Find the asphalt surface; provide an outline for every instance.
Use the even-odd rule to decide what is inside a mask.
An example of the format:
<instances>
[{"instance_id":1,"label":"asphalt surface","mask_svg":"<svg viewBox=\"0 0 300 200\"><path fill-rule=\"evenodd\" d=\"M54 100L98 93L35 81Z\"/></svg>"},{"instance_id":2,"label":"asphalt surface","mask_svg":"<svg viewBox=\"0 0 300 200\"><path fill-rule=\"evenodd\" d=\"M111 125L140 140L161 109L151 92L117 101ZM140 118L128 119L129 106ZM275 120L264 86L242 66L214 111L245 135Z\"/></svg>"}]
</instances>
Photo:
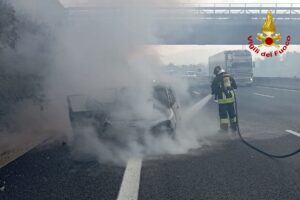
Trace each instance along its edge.
<instances>
[{"instance_id":1,"label":"asphalt surface","mask_svg":"<svg viewBox=\"0 0 300 200\"><path fill-rule=\"evenodd\" d=\"M243 145L233 133L218 133L217 105L211 100L190 122L193 129L199 136L199 148L191 149L187 154L157 156L144 159L142 165L138 199L143 200L190 200L213 199L248 199L263 200L268 199L277 200L300 200L300 155L285 159L272 159L264 156ZM53 144L52 146L34 149L0 170L0 199L34 199L99 199L112 200L117 199L125 168L106 164L100 164L96 162L79 162L72 159L68 147L60 144ZM287 133L288 129L300 133L300 125L299 120L300 108L299 104L300 92L257 87L247 87L238 89L238 108L242 133L249 142L271 153L280 154L288 153L300 147L300 137ZM200 91L201 96L206 96L205 92Z\"/></svg>"},{"instance_id":2,"label":"asphalt surface","mask_svg":"<svg viewBox=\"0 0 300 200\"><path fill-rule=\"evenodd\" d=\"M1 169L0 174L0 185L5 187L4 191L0 192L0 199L3 200L24 200L66 200L101 199L116 199L118 194L125 168L108 165L101 165L96 162L81 162L73 160L67 147L60 144L54 144L46 148L36 149L28 153Z\"/></svg>"}]
</instances>

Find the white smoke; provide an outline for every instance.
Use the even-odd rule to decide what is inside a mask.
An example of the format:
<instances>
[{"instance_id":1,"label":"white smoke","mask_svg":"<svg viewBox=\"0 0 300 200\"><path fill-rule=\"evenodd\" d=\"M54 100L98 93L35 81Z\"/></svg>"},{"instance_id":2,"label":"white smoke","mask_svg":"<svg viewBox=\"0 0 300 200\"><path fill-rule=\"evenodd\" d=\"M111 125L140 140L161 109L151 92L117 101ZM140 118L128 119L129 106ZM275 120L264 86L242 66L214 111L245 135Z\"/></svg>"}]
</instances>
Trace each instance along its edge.
<instances>
[{"instance_id":1,"label":"white smoke","mask_svg":"<svg viewBox=\"0 0 300 200\"><path fill-rule=\"evenodd\" d=\"M198 139L202 136L200 131L193 129L187 129L188 126L184 125L179 128L175 139L167 135L156 136L146 135L141 142L137 134L123 132L118 134L121 144L101 139L90 127L75 134L69 123L66 97L73 94L85 94L95 96L100 95L102 90L108 88L137 88L138 94L129 100L135 107L135 111L145 116L152 114L149 108L153 105L146 103L152 92L152 80L158 80L169 81L181 96L187 94L187 84L169 79L162 75L160 67L162 65L158 53L146 44L156 40L153 28L156 22L156 12L154 8L161 2L148 0L138 1L124 1L114 0L106 3L105 8L100 6L104 5L97 1L94 2L99 8L81 15L79 11L75 13L70 11L67 16L62 15L58 7L48 5L56 1L49 0L44 2L35 0L31 3L18 1L15 6L18 12L22 12L38 22L48 24L49 30L54 36L51 48L50 63L51 67L48 71L47 80L45 84L45 90L48 101L44 113L46 122L42 122L53 132L57 132L66 135L75 156L80 159L85 158L96 159L102 162L122 163L132 157L142 157L149 154L184 153L193 148L199 147Z\"/></svg>"}]
</instances>

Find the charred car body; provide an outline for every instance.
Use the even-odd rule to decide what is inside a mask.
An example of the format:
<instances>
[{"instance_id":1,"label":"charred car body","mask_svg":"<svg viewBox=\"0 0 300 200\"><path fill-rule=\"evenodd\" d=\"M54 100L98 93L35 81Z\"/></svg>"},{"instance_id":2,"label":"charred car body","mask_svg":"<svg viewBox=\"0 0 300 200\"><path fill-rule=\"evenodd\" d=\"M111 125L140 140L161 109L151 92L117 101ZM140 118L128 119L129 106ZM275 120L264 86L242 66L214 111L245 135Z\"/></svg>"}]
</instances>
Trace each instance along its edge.
<instances>
[{"instance_id":1,"label":"charred car body","mask_svg":"<svg viewBox=\"0 0 300 200\"><path fill-rule=\"evenodd\" d=\"M67 97L70 122L74 132L81 131L86 128L90 128L97 133L99 137L104 138L121 137L127 132L131 134L134 132L138 134L148 133L153 134L168 134L174 137L176 128L180 118L179 110L180 108L175 96L174 92L169 86L161 84L157 84L152 87L150 96L144 95L139 91L127 88L115 89L108 89L101 91L98 97L92 97L84 95L71 95Z\"/></svg>"}]
</instances>

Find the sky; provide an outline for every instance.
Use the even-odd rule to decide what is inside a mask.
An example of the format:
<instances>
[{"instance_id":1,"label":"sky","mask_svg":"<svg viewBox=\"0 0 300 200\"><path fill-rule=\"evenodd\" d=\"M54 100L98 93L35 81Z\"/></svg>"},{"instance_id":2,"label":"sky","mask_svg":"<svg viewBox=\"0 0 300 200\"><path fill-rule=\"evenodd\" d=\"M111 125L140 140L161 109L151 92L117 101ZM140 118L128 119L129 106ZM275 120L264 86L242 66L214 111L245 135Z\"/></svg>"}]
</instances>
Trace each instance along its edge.
<instances>
[{"instance_id":1,"label":"sky","mask_svg":"<svg viewBox=\"0 0 300 200\"><path fill-rule=\"evenodd\" d=\"M164 64L172 63L179 64L188 64L207 63L209 56L222 51L226 50L247 49L247 45L158 45L153 47L155 48L159 54L161 59ZM177 0L173 2L190 3L249 3L262 3L262 0L247 0L243 1L239 0ZM74 6L82 4L88 4L93 1L102 2L110 2L107 0L59 0L66 6ZM289 4L291 3L300 5L300 0L286 1L288 0L264 0L263 3L280 3ZM300 52L300 46L296 45L290 45L287 51L296 51Z\"/></svg>"}]
</instances>

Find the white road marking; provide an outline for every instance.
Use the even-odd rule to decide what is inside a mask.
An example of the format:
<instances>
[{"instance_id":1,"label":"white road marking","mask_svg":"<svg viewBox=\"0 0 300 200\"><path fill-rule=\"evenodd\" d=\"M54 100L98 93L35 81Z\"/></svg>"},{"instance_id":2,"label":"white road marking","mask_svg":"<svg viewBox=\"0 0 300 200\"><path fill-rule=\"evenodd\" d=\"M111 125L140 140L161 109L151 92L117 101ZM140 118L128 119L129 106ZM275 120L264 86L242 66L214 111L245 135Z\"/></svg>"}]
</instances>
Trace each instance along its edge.
<instances>
[{"instance_id":1,"label":"white road marking","mask_svg":"<svg viewBox=\"0 0 300 200\"><path fill-rule=\"evenodd\" d=\"M124 173L123 178L119 192L117 200L137 200L138 198L139 186L142 163L142 160L140 159L132 159L127 162L127 165Z\"/></svg>"},{"instance_id":2,"label":"white road marking","mask_svg":"<svg viewBox=\"0 0 300 200\"><path fill-rule=\"evenodd\" d=\"M296 132L292 130L285 130L285 131L294 135L300 137L300 133Z\"/></svg>"},{"instance_id":3,"label":"white road marking","mask_svg":"<svg viewBox=\"0 0 300 200\"><path fill-rule=\"evenodd\" d=\"M254 95L261 96L269 98L274 98L274 96L267 95L258 93L253 93Z\"/></svg>"},{"instance_id":4,"label":"white road marking","mask_svg":"<svg viewBox=\"0 0 300 200\"><path fill-rule=\"evenodd\" d=\"M262 88L271 89L276 90L287 91L292 92L296 92L300 93L300 90L287 89L279 88L272 87L262 86L257 86L255 87Z\"/></svg>"}]
</instances>

